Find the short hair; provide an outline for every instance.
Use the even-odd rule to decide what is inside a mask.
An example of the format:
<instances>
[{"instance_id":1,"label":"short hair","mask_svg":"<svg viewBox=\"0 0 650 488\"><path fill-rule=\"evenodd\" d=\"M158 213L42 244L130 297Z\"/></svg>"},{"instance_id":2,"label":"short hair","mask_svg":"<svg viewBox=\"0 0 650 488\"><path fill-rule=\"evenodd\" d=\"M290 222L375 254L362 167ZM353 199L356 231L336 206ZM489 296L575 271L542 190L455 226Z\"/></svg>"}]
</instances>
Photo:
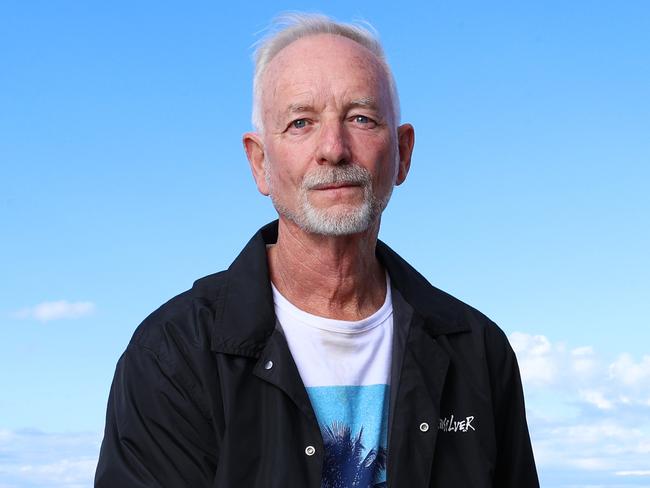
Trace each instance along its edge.
<instances>
[{"instance_id":1,"label":"short hair","mask_svg":"<svg viewBox=\"0 0 650 488\"><path fill-rule=\"evenodd\" d=\"M261 109L261 80L271 60L284 48L295 41L310 36L321 34L330 34L337 35L351 39L369 50L375 55L386 75L392 105L395 127L400 123L400 104L396 84L391 70L388 64L376 30L367 22L354 24L340 23L325 15L292 12L283 14L275 18L269 28L267 35L255 44L254 63L252 124L256 131L262 132L263 128Z\"/></svg>"}]
</instances>

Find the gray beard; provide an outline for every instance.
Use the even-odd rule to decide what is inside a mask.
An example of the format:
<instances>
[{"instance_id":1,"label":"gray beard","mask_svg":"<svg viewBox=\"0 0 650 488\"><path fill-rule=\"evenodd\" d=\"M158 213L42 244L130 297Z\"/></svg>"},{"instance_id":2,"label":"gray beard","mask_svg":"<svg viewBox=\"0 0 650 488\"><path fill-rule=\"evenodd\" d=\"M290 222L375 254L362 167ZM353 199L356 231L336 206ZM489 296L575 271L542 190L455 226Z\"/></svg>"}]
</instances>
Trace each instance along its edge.
<instances>
[{"instance_id":1,"label":"gray beard","mask_svg":"<svg viewBox=\"0 0 650 488\"><path fill-rule=\"evenodd\" d=\"M266 182L270 190L270 195L275 208L279 214L293 222L305 232L327 236L341 236L365 232L370 226L381 214L385 208L392 193L392 186L389 193L382 199L377 198L373 191L371 175L366 169L358 165L350 164L335 166L323 166L306 174L299 189L298 207L296 211L292 211L287 208L279 201L271 183L269 162L265 160L264 165ZM331 208L315 208L308 199L309 190L318 185L330 184L344 182L362 186L364 194L362 203L355 207L343 209Z\"/></svg>"}]
</instances>

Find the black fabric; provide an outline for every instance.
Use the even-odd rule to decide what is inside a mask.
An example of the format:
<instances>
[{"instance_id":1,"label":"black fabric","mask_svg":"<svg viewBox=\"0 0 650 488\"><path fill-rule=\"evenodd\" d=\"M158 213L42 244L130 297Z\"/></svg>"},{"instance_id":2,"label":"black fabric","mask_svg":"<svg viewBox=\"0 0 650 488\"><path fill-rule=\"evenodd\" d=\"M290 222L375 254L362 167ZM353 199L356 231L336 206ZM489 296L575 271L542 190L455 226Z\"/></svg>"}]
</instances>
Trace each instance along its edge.
<instances>
[{"instance_id":1,"label":"black fabric","mask_svg":"<svg viewBox=\"0 0 650 488\"><path fill-rule=\"evenodd\" d=\"M284 337L276 329L266 258L266 245L277 239L277 223L269 224L254 236L227 271L198 280L190 290L165 303L139 326L117 366L109 398L105 433L94 483L98 488L162 487L275 488L321 488L323 442L312 407ZM378 242L377 255L389 273L393 287L395 335L391 382L387 484L391 488L462 487L534 488L539 487L527 427L517 362L504 334L482 314L432 286L385 244ZM306 454L307 445L316 448L312 457Z\"/></svg>"}]
</instances>

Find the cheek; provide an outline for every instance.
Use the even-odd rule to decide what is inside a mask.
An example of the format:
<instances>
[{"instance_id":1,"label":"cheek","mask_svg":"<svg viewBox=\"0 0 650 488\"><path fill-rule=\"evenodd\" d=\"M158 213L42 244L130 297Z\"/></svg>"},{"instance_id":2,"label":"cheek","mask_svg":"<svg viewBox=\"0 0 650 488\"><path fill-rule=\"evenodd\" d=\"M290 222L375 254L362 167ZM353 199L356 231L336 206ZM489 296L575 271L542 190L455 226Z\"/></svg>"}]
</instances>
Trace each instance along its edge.
<instances>
[{"instance_id":1,"label":"cheek","mask_svg":"<svg viewBox=\"0 0 650 488\"><path fill-rule=\"evenodd\" d=\"M287 164L286 155L276 152L272 154L268 154L267 165L267 170L265 174L265 179L267 180L276 196L286 195L288 190L297 185L298 179L296 174L292 169L291 164Z\"/></svg>"},{"instance_id":2,"label":"cheek","mask_svg":"<svg viewBox=\"0 0 650 488\"><path fill-rule=\"evenodd\" d=\"M357 138L353 159L360 164L364 166L375 175L375 179L384 180L394 178L397 170L398 153L396 144L388 136L380 137L376 137L365 136Z\"/></svg>"},{"instance_id":3,"label":"cheek","mask_svg":"<svg viewBox=\"0 0 650 488\"><path fill-rule=\"evenodd\" d=\"M385 159L389 153L393 153L396 149L396 143L393 137L391 138L388 130L377 132L369 130L360 130L351 132L351 136L356 154L362 158Z\"/></svg>"},{"instance_id":4,"label":"cheek","mask_svg":"<svg viewBox=\"0 0 650 488\"><path fill-rule=\"evenodd\" d=\"M297 181L301 180L302 174L307 170L310 160L306 151L301 145L296 144L289 147L276 147L271 150L267 151L268 160L273 170L274 179L285 181Z\"/></svg>"}]
</instances>

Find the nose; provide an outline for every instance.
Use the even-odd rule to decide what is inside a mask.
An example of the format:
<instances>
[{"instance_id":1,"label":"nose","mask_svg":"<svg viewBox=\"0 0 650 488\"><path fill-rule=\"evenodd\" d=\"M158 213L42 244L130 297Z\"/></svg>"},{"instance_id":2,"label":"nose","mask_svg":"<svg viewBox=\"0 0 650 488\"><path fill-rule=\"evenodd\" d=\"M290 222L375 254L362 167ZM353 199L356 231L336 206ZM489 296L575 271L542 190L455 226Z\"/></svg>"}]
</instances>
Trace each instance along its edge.
<instances>
[{"instance_id":1,"label":"nose","mask_svg":"<svg viewBox=\"0 0 650 488\"><path fill-rule=\"evenodd\" d=\"M337 165L346 164L351 162L351 151L349 138L343 122L339 120L321 121L319 129L317 152L316 157L319 164L326 165Z\"/></svg>"}]
</instances>

